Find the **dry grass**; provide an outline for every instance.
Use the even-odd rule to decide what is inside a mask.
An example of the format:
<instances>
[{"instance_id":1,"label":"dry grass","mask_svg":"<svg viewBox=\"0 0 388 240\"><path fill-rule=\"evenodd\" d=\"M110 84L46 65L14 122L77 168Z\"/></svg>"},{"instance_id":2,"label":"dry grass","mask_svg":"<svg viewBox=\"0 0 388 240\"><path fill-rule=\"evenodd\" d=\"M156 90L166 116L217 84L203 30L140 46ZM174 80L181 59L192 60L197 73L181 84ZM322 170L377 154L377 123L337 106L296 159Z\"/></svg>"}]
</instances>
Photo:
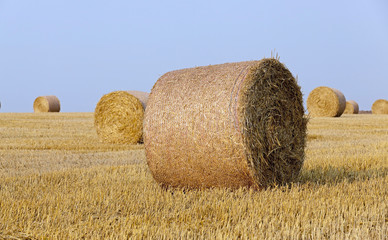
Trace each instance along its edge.
<instances>
[{"instance_id":1,"label":"dry grass","mask_svg":"<svg viewBox=\"0 0 388 240\"><path fill-rule=\"evenodd\" d=\"M118 144L100 143L93 125L93 113L1 113L0 118L0 178L3 174L10 175L17 175L21 173L39 173L78 167L87 167L97 164L121 164L140 155L144 156L143 145L122 145Z\"/></svg>"},{"instance_id":2,"label":"dry grass","mask_svg":"<svg viewBox=\"0 0 388 240\"><path fill-rule=\"evenodd\" d=\"M99 143L93 125L93 114L8 114L0 113L0 239L163 239L216 239L386 239L388 232L387 198L388 192L388 115L345 115L340 118L314 118L309 121L305 164L298 179L290 187L277 187L263 191L215 189L183 191L160 188L153 179L147 167L142 145L112 145Z\"/></svg>"}]
</instances>

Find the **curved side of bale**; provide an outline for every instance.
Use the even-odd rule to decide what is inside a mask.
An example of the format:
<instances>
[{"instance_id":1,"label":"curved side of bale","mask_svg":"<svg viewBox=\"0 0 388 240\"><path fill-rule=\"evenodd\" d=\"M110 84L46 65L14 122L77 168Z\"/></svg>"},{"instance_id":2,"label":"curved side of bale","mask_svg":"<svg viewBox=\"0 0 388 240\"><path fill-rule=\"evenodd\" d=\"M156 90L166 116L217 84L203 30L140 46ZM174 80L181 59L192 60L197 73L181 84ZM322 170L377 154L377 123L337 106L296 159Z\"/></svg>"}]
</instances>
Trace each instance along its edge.
<instances>
[{"instance_id":1,"label":"curved side of bale","mask_svg":"<svg viewBox=\"0 0 388 240\"><path fill-rule=\"evenodd\" d=\"M98 137L104 142L113 143L119 143L134 144L142 141L143 127L144 109L147 103L148 93L137 91L115 91L103 96L96 105L94 117L94 123Z\"/></svg>"},{"instance_id":2,"label":"curved side of bale","mask_svg":"<svg viewBox=\"0 0 388 240\"><path fill-rule=\"evenodd\" d=\"M353 100L348 100L350 101L346 101L346 107L344 113L345 114L358 114L359 112L359 107L358 103Z\"/></svg>"},{"instance_id":3,"label":"curved side of bale","mask_svg":"<svg viewBox=\"0 0 388 240\"><path fill-rule=\"evenodd\" d=\"M302 94L299 86L289 70L281 63L275 59L262 59L264 60L215 65L179 70L166 73L155 83L149 98L144 121L144 141L148 166L155 180L165 186L193 188L220 187L236 188L246 186L262 189L273 184L282 184L292 181L298 175L303 163L307 120L304 116Z\"/></svg>"},{"instance_id":4,"label":"curved side of bale","mask_svg":"<svg viewBox=\"0 0 388 240\"><path fill-rule=\"evenodd\" d=\"M372 106L372 114L388 114L388 100L383 99L379 99L375 101Z\"/></svg>"},{"instance_id":5,"label":"curved side of bale","mask_svg":"<svg viewBox=\"0 0 388 240\"><path fill-rule=\"evenodd\" d=\"M322 86L314 89L310 93L307 100L307 108L311 117L340 117L343 113L346 107L346 100L344 95L339 90L332 88Z\"/></svg>"},{"instance_id":6,"label":"curved side of bale","mask_svg":"<svg viewBox=\"0 0 388 240\"><path fill-rule=\"evenodd\" d=\"M47 96L41 96L36 98L33 105L34 112L60 112L60 103L59 99L55 96L54 95L51 95Z\"/></svg>"}]
</instances>

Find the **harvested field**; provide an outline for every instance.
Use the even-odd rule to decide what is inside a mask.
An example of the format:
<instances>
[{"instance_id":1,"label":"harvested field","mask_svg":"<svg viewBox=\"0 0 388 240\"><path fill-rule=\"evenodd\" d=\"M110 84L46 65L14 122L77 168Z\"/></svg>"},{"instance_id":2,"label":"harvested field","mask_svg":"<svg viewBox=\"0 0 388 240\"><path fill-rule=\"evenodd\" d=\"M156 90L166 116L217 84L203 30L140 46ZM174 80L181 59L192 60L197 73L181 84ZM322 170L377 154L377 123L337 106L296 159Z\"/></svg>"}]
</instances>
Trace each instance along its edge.
<instances>
[{"instance_id":1,"label":"harvested field","mask_svg":"<svg viewBox=\"0 0 388 240\"><path fill-rule=\"evenodd\" d=\"M224 188L184 191L176 189L164 189L154 180L147 166L143 144L130 145L101 143L94 129L93 113L60 113L56 114L10 113L0 113L0 239L167 239L216 239L385 239L388 233L387 221L388 169L388 115L363 114L359 115L345 115L340 118L314 118L309 121L306 152L306 158L299 177L289 187L280 186L260 191L242 188L231 190Z\"/></svg>"}]
</instances>

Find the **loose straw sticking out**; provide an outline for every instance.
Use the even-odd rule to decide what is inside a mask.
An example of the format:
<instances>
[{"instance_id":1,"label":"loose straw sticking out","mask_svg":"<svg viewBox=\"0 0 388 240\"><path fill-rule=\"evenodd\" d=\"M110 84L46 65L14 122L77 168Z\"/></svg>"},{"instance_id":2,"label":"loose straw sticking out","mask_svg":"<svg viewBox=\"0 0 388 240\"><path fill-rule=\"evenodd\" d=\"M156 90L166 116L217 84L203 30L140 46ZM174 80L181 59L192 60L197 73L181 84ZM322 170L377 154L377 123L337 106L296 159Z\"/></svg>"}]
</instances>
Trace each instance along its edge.
<instances>
[{"instance_id":1,"label":"loose straw sticking out","mask_svg":"<svg viewBox=\"0 0 388 240\"><path fill-rule=\"evenodd\" d=\"M297 177L303 163L307 121L304 114L301 90L291 72L281 63L275 59L264 59L259 61L232 63L178 70L166 73L155 84L151 92L144 119L144 141L148 165L155 180L165 186L194 188L213 187L226 187L235 188L246 186L261 189L274 184L288 183Z\"/></svg>"},{"instance_id":2,"label":"loose straw sticking out","mask_svg":"<svg viewBox=\"0 0 388 240\"><path fill-rule=\"evenodd\" d=\"M47 96L41 96L35 99L33 106L34 112L60 112L60 103L59 99L55 96L54 95L51 95Z\"/></svg>"},{"instance_id":3,"label":"loose straw sticking out","mask_svg":"<svg viewBox=\"0 0 388 240\"><path fill-rule=\"evenodd\" d=\"M142 141L144 110L147 103L148 93L137 91L116 91L105 95L99 100L95 109L95 115L94 123L98 136L102 141L110 143L121 143L134 144Z\"/></svg>"},{"instance_id":4,"label":"loose straw sticking out","mask_svg":"<svg viewBox=\"0 0 388 240\"><path fill-rule=\"evenodd\" d=\"M350 101L346 101L346 107L343 114L358 114L359 112L359 105L353 100L348 100Z\"/></svg>"},{"instance_id":5,"label":"loose straw sticking out","mask_svg":"<svg viewBox=\"0 0 388 240\"><path fill-rule=\"evenodd\" d=\"M372 114L388 114L388 100L383 99L379 99L375 101L372 106Z\"/></svg>"},{"instance_id":6,"label":"loose straw sticking out","mask_svg":"<svg viewBox=\"0 0 388 240\"><path fill-rule=\"evenodd\" d=\"M340 117L343 113L345 109L346 105L346 100L343 94L339 90L332 88L321 86L323 87L318 87L313 90L309 95L307 101L307 108L311 117Z\"/></svg>"}]
</instances>

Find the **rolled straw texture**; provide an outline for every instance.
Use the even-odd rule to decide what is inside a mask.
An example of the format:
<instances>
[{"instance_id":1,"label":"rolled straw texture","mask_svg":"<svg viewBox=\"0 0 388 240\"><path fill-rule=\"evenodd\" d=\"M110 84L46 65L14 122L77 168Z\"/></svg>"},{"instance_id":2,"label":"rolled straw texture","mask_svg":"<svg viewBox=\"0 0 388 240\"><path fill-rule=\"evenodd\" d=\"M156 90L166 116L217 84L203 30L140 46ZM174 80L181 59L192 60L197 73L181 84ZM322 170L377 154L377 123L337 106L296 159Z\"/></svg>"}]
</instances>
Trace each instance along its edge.
<instances>
[{"instance_id":1,"label":"rolled straw texture","mask_svg":"<svg viewBox=\"0 0 388 240\"><path fill-rule=\"evenodd\" d=\"M383 99L379 99L375 101L372 106L372 114L388 114L388 100Z\"/></svg>"},{"instance_id":2,"label":"rolled straw texture","mask_svg":"<svg viewBox=\"0 0 388 240\"><path fill-rule=\"evenodd\" d=\"M311 117L340 117L343 113L345 109L346 105L346 100L343 94L339 90L332 88L321 86L323 87L318 87L311 91L308 97L307 102L307 108L309 113Z\"/></svg>"},{"instance_id":3,"label":"rolled straw texture","mask_svg":"<svg viewBox=\"0 0 388 240\"><path fill-rule=\"evenodd\" d=\"M169 72L160 77L152 89L145 114L144 125L144 141L148 166L155 180L163 186L190 188L225 187L236 188L244 186L261 189L274 184L291 182L298 175L303 163L307 121L305 117L300 87L288 69L276 59L263 59L259 61L231 63L186 69Z\"/></svg>"},{"instance_id":4,"label":"rolled straw texture","mask_svg":"<svg viewBox=\"0 0 388 240\"><path fill-rule=\"evenodd\" d=\"M94 123L98 137L104 142L113 143L134 144L142 141L144 112L147 102L149 93L137 91L115 91L103 96L96 105L94 117Z\"/></svg>"},{"instance_id":5,"label":"rolled straw texture","mask_svg":"<svg viewBox=\"0 0 388 240\"><path fill-rule=\"evenodd\" d=\"M34 113L35 112L60 112L60 103L59 99L56 96L52 95L48 95L50 96L41 96L36 98L33 104Z\"/></svg>"},{"instance_id":6,"label":"rolled straw texture","mask_svg":"<svg viewBox=\"0 0 388 240\"><path fill-rule=\"evenodd\" d=\"M346 101L346 106L343 114L358 114L359 112L359 107L358 103L353 100L348 100L350 101Z\"/></svg>"}]
</instances>

